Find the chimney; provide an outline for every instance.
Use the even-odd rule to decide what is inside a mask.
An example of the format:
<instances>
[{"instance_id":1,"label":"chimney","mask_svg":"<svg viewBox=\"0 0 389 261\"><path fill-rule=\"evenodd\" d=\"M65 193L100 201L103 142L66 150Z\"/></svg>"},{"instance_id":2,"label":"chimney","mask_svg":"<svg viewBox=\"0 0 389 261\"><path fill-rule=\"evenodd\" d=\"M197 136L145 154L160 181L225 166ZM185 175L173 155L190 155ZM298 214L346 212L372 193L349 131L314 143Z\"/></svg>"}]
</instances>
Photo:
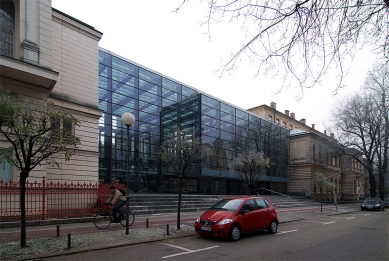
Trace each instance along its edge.
<instances>
[{"instance_id":1,"label":"chimney","mask_svg":"<svg viewBox=\"0 0 389 261\"><path fill-rule=\"evenodd\" d=\"M270 105L271 108L276 109L276 103L275 102L271 102Z\"/></svg>"},{"instance_id":2,"label":"chimney","mask_svg":"<svg viewBox=\"0 0 389 261\"><path fill-rule=\"evenodd\" d=\"M325 129L324 131L324 135L327 135L327 131Z\"/></svg>"},{"instance_id":3,"label":"chimney","mask_svg":"<svg viewBox=\"0 0 389 261\"><path fill-rule=\"evenodd\" d=\"M290 117L294 119L295 119L295 113L291 112L293 113L290 113Z\"/></svg>"},{"instance_id":4,"label":"chimney","mask_svg":"<svg viewBox=\"0 0 389 261\"><path fill-rule=\"evenodd\" d=\"M285 110L285 115L288 116L289 116L289 110Z\"/></svg>"},{"instance_id":5,"label":"chimney","mask_svg":"<svg viewBox=\"0 0 389 261\"><path fill-rule=\"evenodd\" d=\"M306 124L306 119L302 118L300 121L301 123Z\"/></svg>"},{"instance_id":6,"label":"chimney","mask_svg":"<svg viewBox=\"0 0 389 261\"><path fill-rule=\"evenodd\" d=\"M312 129L315 129L315 124L312 124Z\"/></svg>"},{"instance_id":7,"label":"chimney","mask_svg":"<svg viewBox=\"0 0 389 261\"><path fill-rule=\"evenodd\" d=\"M334 133L331 133L330 136L332 138L334 138Z\"/></svg>"}]
</instances>

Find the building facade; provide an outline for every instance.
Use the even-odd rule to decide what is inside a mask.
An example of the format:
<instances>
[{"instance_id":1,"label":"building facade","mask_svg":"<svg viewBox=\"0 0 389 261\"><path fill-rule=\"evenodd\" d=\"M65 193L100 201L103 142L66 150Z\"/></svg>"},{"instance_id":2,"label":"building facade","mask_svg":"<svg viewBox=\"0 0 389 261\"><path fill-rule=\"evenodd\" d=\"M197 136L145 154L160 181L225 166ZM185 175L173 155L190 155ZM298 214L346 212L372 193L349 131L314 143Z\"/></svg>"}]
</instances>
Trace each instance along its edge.
<instances>
[{"instance_id":1,"label":"building facade","mask_svg":"<svg viewBox=\"0 0 389 261\"><path fill-rule=\"evenodd\" d=\"M100 151L99 180L103 182L110 182L115 181L126 182L126 160L127 154L126 140L126 130L121 121L121 115L126 112L130 112L136 117L136 124L130 128L130 177L129 181L131 190L135 192L152 192L177 193L177 178L171 173L165 172L157 155L161 143L162 135L170 129L177 127L193 129L201 138L203 144L212 148L214 153L209 162L195 173L188 176L184 181L184 191L188 193L211 194L245 194L246 190L244 181L237 176L232 168L233 157L244 148L252 148L265 153L266 157L270 158L271 166L268 172L256 183L254 194L259 187L285 192L289 178L289 132L283 128L251 113L206 94L177 81L104 49L100 48L99 81L99 108L105 112L99 123L99 141Z\"/></svg>"},{"instance_id":2,"label":"building facade","mask_svg":"<svg viewBox=\"0 0 389 261\"><path fill-rule=\"evenodd\" d=\"M323 193L315 186L314 175L317 172L323 173L327 177L328 181L334 184L335 188L333 192L336 192L339 200L355 200L369 193L369 184L366 172L362 165L350 156L340 155L336 148L338 143L333 134L327 135L326 131L322 133L315 129L315 125L309 126L306 125L306 119L296 120L296 115L288 110L283 113L276 110L276 103L272 102L270 106L262 105L248 110L290 131L290 181L288 185L288 190L289 194L308 195L318 200L321 199L331 201L332 197L331 192L324 191Z\"/></svg>"},{"instance_id":3,"label":"building facade","mask_svg":"<svg viewBox=\"0 0 389 261\"><path fill-rule=\"evenodd\" d=\"M41 182L43 175L48 182L98 182L98 121L102 113L98 108L98 56L98 44L103 34L94 28L51 7L51 2L42 0L1 0L0 7L0 84L2 88L12 91L18 99L36 99L51 102L71 112L80 122L80 127L75 127L74 132L81 140L81 144L70 161L59 159L60 169L43 163L31 172L28 180ZM16 181L20 178L17 169L9 164L1 166L0 179L7 181L11 180ZM0 149L10 147L9 143L0 134Z\"/></svg>"}]
</instances>

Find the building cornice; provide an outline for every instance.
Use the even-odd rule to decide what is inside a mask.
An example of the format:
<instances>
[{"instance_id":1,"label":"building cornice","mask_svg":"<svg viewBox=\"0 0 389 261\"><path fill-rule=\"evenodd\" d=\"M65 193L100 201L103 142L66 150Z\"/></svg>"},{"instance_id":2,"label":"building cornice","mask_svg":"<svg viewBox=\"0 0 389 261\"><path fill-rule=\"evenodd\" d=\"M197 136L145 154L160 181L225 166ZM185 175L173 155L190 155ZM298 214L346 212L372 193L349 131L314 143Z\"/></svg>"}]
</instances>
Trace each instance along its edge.
<instances>
[{"instance_id":1,"label":"building cornice","mask_svg":"<svg viewBox=\"0 0 389 261\"><path fill-rule=\"evenodd\" d=\"M60 11L53 8L52 11L52 19L53 21L58 23L69 28L97 41L98 41L102 38L103 33L96 30L93 27L86 24Z\"/></svg>"}]
</instances>

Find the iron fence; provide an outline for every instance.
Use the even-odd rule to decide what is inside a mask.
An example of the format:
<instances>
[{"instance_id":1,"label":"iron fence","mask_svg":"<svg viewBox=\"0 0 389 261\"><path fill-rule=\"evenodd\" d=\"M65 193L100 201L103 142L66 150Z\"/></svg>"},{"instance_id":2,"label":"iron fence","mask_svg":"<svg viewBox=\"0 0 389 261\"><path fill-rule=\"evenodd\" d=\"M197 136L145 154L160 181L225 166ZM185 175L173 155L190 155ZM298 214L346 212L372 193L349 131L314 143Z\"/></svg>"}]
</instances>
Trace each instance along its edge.
<instances>
[{"instance_id":1,"label":"iron fence","mask_svg":"<svg viewBox=\"0 0 389 261\"><path fill-rule=\"evenodd\" d=\"M44 176L41 182L26 182L26 191L25 195L26 201L26 220L40 220L57 219L92 216L102 210L104 204L111 193L109 188L112 184L93 183L53 182L47 182ZM0 180L0 221L5 222L20 221L20 182L15 182L11 181L7 182ZM113 184L118 188L126 189L124 184Z\"/></svg>"}]
</instances>

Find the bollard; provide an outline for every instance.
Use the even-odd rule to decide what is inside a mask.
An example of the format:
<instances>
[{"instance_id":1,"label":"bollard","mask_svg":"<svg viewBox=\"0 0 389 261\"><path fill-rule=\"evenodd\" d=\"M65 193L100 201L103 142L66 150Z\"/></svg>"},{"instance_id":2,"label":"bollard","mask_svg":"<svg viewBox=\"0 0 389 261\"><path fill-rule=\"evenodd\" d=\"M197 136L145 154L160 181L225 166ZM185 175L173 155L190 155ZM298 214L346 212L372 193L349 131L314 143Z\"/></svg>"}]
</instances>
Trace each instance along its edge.
<instances>
[{"instance_id":1,"label":"bollard","mask_svg":"<svg viewBox=\"0 0 389 261\"><path fill-rule=\"evenodd\" d=\"M68 233L68 249L72 248L71 247L71 233Z\"/></svg>"},{"instance_id":2,"label":"bollard","mask_svg":"<svg viewBox=\"0 0 389 261\"><path fill-rule=\"evenodd\" d=\"M149 227L148 218L146 220L146 228L148 228Z\"/></svg>"},{"instance_id":3,"label":"bollard","mask_svg":"<svg viewBox=\"0 0 389 261\"><path fill-rule=\"evenodd\" d=\"M57 225L57 237L59 237L60 233L60 227L61 226Z\"/></svg>"},{"instance_id":4,"label":"bollard","mask_svg":"<svg viewBox=\"0 0 389 261\"><path fill-rule=\"evenodd\" d=\"M166 225L167 231L167 235L169 235L169 224Z\"/></svg>"}]
</instances>

